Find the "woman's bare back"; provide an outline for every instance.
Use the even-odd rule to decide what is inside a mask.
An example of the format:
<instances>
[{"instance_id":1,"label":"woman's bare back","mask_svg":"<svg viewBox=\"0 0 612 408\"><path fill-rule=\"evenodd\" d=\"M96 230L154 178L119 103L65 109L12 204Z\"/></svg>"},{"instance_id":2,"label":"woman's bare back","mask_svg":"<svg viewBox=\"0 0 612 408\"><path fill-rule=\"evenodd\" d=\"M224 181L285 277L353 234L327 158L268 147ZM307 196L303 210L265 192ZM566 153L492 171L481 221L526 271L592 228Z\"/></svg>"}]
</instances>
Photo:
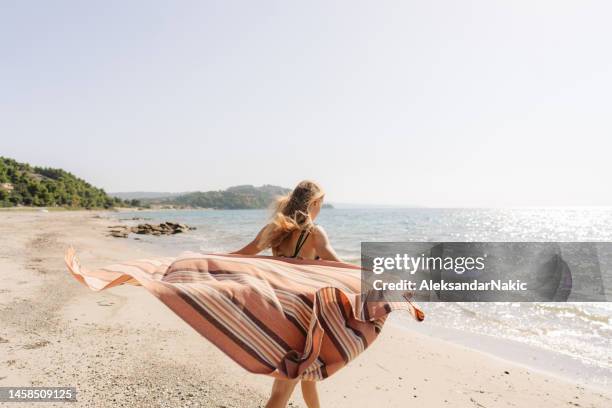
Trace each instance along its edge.
<instances>
[{"instance_id":1,"label":"woman's bare back","mask_svg":"<svg viewBox=\"0 0 612 408\"><path fill-rule=\"evenodd\" d=\"M316 233L316 227L309 231L296 230L277 247L272 249L273 255L278 256L291 257L295 257L303 259L317 259L318 255L316 249L314 236Z\"/></svg>"}]
</instances>

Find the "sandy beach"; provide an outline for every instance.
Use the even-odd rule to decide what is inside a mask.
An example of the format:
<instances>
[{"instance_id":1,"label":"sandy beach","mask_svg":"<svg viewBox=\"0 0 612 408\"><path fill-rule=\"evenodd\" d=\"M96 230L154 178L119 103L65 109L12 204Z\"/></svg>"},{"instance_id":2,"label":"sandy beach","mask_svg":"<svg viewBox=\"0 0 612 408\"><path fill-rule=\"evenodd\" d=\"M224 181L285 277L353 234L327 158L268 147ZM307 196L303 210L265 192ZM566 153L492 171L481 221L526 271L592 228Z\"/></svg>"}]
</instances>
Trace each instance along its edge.
<instances>
[{"instance_id":1,"label":"sandy beach","mask_svg":"<svg viewBox=\"0 0 612 408\"><path fill-rule=\"evenodd\" d=\"M0 211L0 386L73 386L77 388L78 407L255 407L264 405L272 379L247 373L193 330L160 302L140 287L124 286L98 293L92 292L68 275L63 263L64 250L71 245L75 247L83 264L94 267L122 260L157 256L138 241L107 237L107 227L113 223L96 212L78 211ZM389 325L374 345L342 371L319 385L323 407L534 407L612 407L612 395L470 349ZM305 407L298 390L290 406Z\"/></svg>"}]
</instances>

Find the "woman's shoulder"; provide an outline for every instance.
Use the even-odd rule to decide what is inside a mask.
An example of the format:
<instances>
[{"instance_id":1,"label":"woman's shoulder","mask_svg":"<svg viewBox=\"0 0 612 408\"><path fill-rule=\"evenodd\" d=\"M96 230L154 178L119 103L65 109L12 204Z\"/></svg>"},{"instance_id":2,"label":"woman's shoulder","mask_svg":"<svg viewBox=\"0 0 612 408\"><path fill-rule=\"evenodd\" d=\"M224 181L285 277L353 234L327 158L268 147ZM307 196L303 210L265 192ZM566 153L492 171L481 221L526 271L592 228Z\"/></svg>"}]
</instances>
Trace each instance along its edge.
<instances>
[{"instance_id":1,"label":"woman's shoulder","mask_svg":"<svg viewBox=\"0 0 612 408\"><path fill-rule=\"evenodd\" d=\"M314 238L322 238L326 239L327 237L326 231L325 230L322 226L318 224L314 224L311 230L311 232Z\"/></svg>"},{"instance_id":2,"label":"woman's shoulder","mask_svg":"<svg viewBox=\"0 0 612 408\"><path fill-rule=\"evenodd\" d=\"M323 227L319 224L313 223L311 228L311 232L315 233L324 232L324 231Z\"/></svg>"}]
</instances>

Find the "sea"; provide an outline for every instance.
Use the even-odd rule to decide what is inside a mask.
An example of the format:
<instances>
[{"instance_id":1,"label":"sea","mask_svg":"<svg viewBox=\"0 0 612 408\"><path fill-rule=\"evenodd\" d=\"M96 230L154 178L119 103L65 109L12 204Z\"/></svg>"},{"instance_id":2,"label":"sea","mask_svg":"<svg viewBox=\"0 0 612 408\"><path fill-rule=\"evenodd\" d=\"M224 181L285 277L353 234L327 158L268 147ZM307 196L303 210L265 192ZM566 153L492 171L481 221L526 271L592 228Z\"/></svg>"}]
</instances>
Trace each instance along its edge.
<instances>
[{"instance_id":1,"label":"sea","mask_svg":"<svg viewBox=\"0 0 612 408\"><path fill-rule=\"evenodd\" d=\"M518 364L596 387L609 388L612 384L612 302L570 303L426 303L420 304L426 315L426 321L418 324L405 316L392 316L391 324L510 360ZM453 241L532 242L612 242L612 208L530 208L508 209L350 208L322 209L316 222L324 227L338 256L348 262L359 264L361 242L384 241L443 242ZM187 233L161 237L131 236L162 256L176 255L183 251L222 252L237 250L249 242L269 219L268 210L145 210L115 213L110 217L128 224L171 221L185 223L197 229ZM612 270L602 270L607 299L612 299Z\"/></svg>"}]
</instances>

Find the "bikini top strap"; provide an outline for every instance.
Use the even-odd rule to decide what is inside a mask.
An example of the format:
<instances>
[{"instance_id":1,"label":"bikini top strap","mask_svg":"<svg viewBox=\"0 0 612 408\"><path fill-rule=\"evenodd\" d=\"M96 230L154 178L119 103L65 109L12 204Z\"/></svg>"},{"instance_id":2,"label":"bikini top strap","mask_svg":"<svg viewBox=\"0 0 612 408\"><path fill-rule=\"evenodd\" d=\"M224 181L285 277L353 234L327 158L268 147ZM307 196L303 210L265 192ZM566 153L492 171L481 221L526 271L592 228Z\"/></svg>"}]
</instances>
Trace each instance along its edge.
<instances>
[{"instance_id":1,"label":"bikini top strap","mask_svg":"<svg viewBox=\"0 0 612 408\"><path fill-rule=\"evenodd\" d=\"M310 233L309 231L303 230L300 235L296 243L296 247L293 255L292 258L296 258L299 254L304 244Z\"/></svg>"}]
</instances>

